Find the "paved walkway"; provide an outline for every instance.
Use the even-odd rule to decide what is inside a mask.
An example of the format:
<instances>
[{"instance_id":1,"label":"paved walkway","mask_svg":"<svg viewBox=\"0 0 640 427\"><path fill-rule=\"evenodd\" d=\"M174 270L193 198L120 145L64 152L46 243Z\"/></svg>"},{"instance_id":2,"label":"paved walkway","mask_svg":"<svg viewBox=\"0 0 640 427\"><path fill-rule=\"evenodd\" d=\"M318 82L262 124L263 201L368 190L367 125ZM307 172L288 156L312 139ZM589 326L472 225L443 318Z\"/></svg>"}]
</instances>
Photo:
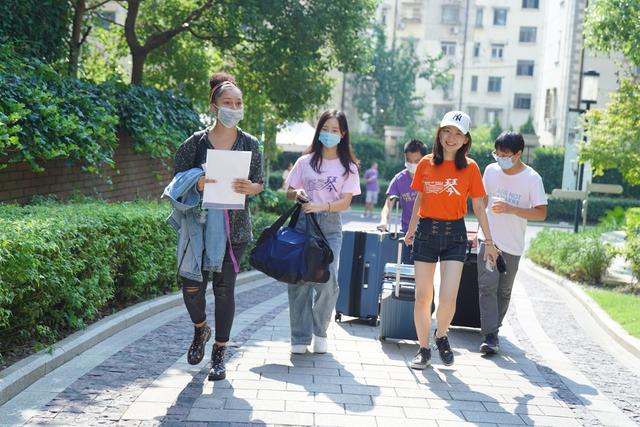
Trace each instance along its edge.
<instances>
[{"instance_id":1,"label":"paved walkway","mask_svg":"<svg viewBox=\"0 0 640 427\"><path fill-rule=\"evenodd\" d=\"M290 355L286 286L266 278L238 287L237 314L232 336L236 346L230 353L228 380L213 383L206 380L207 365L191 366L186 363L186 352L193 333L184 307L168 310L110 338L47 375L0 408L0 425L47 424L78 425L184 426L262 424L266 425L437 426L555 425L565 427L585 425L630 426L640 424L640 368L622 356L615 346L599 335L557 288L524 262L515 287L511 310L502 331L502 354L487 359L477 353L479 338L477 330L453 329L449 335L456 354L456 364L446 369L434 353L434 367L421 371L410 370L407 363L417 350L414 342L379 342L376 328L353 321L330 324L330 353L323 355Z\"/></svg>"}]
</instances>

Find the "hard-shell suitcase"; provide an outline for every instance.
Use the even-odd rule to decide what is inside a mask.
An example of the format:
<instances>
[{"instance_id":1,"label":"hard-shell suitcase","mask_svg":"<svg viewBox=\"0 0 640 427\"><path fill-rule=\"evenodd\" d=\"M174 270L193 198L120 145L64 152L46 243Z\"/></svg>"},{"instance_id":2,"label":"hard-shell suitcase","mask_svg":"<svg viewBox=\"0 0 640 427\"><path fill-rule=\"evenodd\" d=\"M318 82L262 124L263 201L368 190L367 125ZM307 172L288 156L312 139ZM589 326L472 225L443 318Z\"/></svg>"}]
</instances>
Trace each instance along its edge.
<instances>
[{"instance_id":1,"label":"hard-shell suitcase","mask_svg":"<svg viewBox=\"0 0 640 427\"><path fill-rule=\"evenodd\" d=\"M384 265L396 257L398 235L394 233L375 231L344 231L339 263L338 280L340 291L336 306L336 321L341 320L343 314L369 321L373 325L377 324L379 312L379 301L381 290Z\"/></svg>"},{"instance_id":2,"label":"hard-shell suitcase","mask_svg":"<svg viewBox=\"0 0 640 427\"><path fill-rule=\"evenodd\" d=\"M382 341L388 338L398 339L417 340L414 318L415 292L415 274L414 265L401 264L401 254L403 239L399 239L397 259L396 263L387 263L384 272L384 280L380 306L380 326L379 337Z\"/></svg>"},{"instance_id":3,"label":"hard-shell suitcase","mask_svg":"<svg viewBox=\"0 0 640 427\"><path fill-rule=\"evenodd\" d=\"M469 242L467 257L464 264L456 302L456 311L450 325L463 327L480 328L479 287L478 289L477 258L477 237L475 232L468 232Z\"/></svg>"},{"instance_id":4,"label":"hard-shell suitcase","mask_svg":"<svg viewBox=\"0 0 640 427\"><path fill-rule=\"evenodd\" d=\"M399 217L398 207L396 207L396 226L394 232L366 231L344 231L340 255L338 275L338 282L340 290L336 306L335 321L341 321L343 314L368 321L372 325L378 324L380 296L382 289L382 280L385 263L395 260L397 252L397 241L400 236L397 225Z\"/></svg>"}]
</instances>

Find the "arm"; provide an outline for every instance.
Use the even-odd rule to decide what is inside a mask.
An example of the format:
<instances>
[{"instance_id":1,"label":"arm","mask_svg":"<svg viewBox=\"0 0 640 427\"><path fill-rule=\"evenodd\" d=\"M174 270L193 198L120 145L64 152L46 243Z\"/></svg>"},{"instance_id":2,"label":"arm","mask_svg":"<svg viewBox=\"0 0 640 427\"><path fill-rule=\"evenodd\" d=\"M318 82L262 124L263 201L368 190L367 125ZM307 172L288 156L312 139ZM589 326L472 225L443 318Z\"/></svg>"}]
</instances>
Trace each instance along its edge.
<instances>
[{"instance_id":1,"label":"arm","mask_svg":"<svg viewBox=\"0 0 640 427\"><path fill-rule=\"evenodd\" d=\"M392 202L390 197L388 196L386 199L385 203L381 211L381 217L379 225L378 224L377 229L381 231L385 231L388 229L389 217L390 212L392 207Z\"/></svg>"},{"instance_id":2,"label":"arm","mask_svg":"<svg viewBox=\"0 0 640 427\"><path fill-rule=\"evenodd\" d=\"M492 207L493 212L497 214L505 213L510 214L516 215L520 217L528 220L532 220L541 221L545 220L547 213L547 205L540 205L530 208L521 208L513 206L501 201L496 201Z\"/></svg>"},{"instance_id":3,"label":"arm","mask_svg":"<svg viewBox=\"0 0 640 427\"><path fill-rule=\"evenodd\" d=\"M405 238L405 243L408 247L413 244L415 234L419 218L418 213L420 208L422 196L422 192L418 192L413 208L411 218Z\"/></svg>"},{"instance_id":4,"label":"arm","mask_svg":"<svg viewBox=\"0 0 640 427\"><path fill-rule=\"evenodd\" d=\"M323 203L314 203L308 202L303 204L303 208L306 213L331 212L341 212L349 208L352 200L352 193L343 193L340 199L336 201Z\"/></svg>"},{"instance_id":5,"label":"arm","mask_svg":"<svg viewBox=\"0 0 640 427\"><path fill-rule=\"evenodd\" d=\"M483 261L486 261L487 257L491 256L495 262L497 258L497 251L490 232L489 225L485 209L486 209L485 195L480 197L472 198L472 205L475 216L476 216L485 236L485 250L483 258Z\"/></svg>"}]
</instances>

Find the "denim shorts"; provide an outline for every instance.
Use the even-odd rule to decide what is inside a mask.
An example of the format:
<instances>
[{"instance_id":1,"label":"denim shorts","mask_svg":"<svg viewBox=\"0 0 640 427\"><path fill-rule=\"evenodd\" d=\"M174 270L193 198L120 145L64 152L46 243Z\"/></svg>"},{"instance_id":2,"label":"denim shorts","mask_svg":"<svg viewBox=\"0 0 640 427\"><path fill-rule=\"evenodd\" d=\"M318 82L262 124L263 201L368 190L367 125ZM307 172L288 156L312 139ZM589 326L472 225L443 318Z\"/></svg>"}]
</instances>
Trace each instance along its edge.
<instances>
[{"instance_id":1,"label":"denim shorts","mask_svg":"<svg viewBox=\"0 0 640 427\"><path fill-rule=\"evenodd\" d=\"M448 221L435 220L428 218L421 218L418 225L413 244L413 253L414 261L433 263L440 261L456 261L465 262L468 242L464 218Z\"/></svg>"}]
</instances>

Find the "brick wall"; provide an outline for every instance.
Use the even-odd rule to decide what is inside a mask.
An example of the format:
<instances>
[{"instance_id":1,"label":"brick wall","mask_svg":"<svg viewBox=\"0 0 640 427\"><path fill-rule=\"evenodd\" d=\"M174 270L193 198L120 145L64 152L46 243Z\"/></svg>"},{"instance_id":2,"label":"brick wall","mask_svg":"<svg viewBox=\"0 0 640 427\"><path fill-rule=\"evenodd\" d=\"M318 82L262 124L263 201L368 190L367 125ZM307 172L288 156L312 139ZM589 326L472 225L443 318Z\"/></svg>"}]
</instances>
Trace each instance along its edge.
<instances>
[{"instance_id":1,"label":"brick wall","mask_svg":"<svg viewBox=\"0 0 640 427\"><path fill-rule=\"evenodd\" d=\"M133 151L131 138L122 134L119 137L120 142L114 155L115 169L107 168L104 174L112 179L110 184L106 178L83 172L79 164L71 164L64 160L43 161L44 173L33 172L28 164L24 163L10 165L0 171L0 202L8 202L27 203L34 195L46 195L53 194L62 199L68 198L72 193L80 193L113 201L130 200L138 198L158 199L172 175L171 164L163 165L161 161L152 159L147 154L138 154Z\"/></svg>"}]
</instances>

